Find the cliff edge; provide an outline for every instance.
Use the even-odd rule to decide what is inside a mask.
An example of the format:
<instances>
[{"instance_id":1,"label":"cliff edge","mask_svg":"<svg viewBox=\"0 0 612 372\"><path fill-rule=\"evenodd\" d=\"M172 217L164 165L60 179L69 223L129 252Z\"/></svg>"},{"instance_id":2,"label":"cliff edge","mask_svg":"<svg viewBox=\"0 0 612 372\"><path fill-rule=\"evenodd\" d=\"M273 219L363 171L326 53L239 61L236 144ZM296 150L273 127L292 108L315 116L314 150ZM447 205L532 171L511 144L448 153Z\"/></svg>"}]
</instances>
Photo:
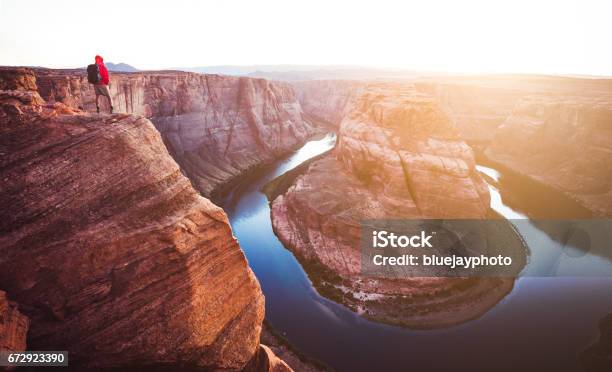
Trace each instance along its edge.
<instances>
[{"instance_id":1,"label":"cliff edge","mask_svg":"<svg viewBox=\"0 0 612 372\"><path fill-rule=\"evenodd\" d=\"M245 172L272 161L296 148L318 130L305 115L291 85L283 83L251 78L202 74L176 71L153 71L133 73L112 73L109 87L116 112L135 113L150 119L159 131L171 154L199 191L207 197L218 196L221 187ZM80 108L95 113L95 94L83 71L69 70L36 69L40 95L49 102L61 102L72 108ZM105 106L101 106L103 111L107 110ZM102 98L100 103L107 104Z\"/></svg>"},{"instance_id":2,"label":"cliff edge","mask_svg":"<svg viewBox=\"0 0 612 372\"><path fill-rule=\"evenodd\" d=\"M211 369L240 370L257 354L264 311L264 299L260 287L232 233L225 212L197 193L169 154L153 124L142 116L126 114L92 115L61 103L47 103L38 95L34 71L26 69L1 68L0 76L0 286L31 321L27 342L29 350L69 350L71 365L85 367L106 367L157 364L179 364L199 366Z\"/></svg>"}]
</instances>

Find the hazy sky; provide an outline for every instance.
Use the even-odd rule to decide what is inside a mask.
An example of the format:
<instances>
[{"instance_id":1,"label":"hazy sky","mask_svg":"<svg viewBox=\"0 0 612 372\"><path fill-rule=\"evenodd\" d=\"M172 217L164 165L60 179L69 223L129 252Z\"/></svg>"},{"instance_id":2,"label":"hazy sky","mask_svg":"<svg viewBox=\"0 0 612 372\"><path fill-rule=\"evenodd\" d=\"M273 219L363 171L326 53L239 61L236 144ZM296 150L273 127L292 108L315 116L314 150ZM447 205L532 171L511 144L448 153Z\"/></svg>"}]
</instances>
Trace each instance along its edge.
<instances>
[{"instance_id":1,"label":"hazy sky","mask_svg":"<svg viewBox=\"0 0 612 372\"><path fill-rule=\"evenodd\" d=\"M342 64L458 72L516 72L612 75L612 1L603 0L555 1L434 0L408 1L261 0L174 1L136 0L58 1L0 0L0 65L31 65L53 67L80 67L92 62L94 54L101 54L108 61L128 63L138 68L152 69L182 66L269 64Z\"/></svg>"}]
</instances>

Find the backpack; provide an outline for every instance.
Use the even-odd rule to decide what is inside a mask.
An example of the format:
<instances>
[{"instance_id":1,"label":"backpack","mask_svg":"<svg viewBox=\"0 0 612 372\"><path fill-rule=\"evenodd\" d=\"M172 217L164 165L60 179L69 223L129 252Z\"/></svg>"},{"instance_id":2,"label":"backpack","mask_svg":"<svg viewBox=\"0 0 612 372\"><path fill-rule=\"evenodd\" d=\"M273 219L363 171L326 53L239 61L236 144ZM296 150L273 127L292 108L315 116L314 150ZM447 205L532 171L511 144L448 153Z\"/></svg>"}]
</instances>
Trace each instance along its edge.
<instances>
[{"instance_id":1,"label":"backpack","mask_svg":"<svg viewBox=\"0 0 612 372\"><path fill-rule=\"evenodd\" d=\"M99 66L96 64L91 64L87 66L87 70L88 82L92 84L98 84L101 82L102 78L100 72Z\"/></svg>"}]
</instances>

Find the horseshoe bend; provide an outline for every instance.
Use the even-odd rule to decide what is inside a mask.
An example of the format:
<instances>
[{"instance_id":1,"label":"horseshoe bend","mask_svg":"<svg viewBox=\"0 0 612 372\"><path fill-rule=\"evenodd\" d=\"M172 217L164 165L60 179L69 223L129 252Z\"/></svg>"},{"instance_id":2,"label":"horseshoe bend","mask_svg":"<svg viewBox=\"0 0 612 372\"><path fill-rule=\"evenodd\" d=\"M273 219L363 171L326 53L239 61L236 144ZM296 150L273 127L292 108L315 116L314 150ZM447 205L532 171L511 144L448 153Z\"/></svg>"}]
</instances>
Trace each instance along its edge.
<instances>
[{"instance_id":1,"label":"horseshoe bend","mask_svg":"<svg viewBox=\"0 0 612 372\"><path fill-rule=\"evenodd\" d=\"M212 369L316 368L296 357L297 349L281 347L274 330L262 330L265 302L260 285L233 234L233 199L240 200L245 185L261 185L270 197L271 229L303 266L318 294L370 321L414 329L444 329L480 318L513 291L516 277L444 277L430 273L420 277L395 278L363 276L360 249L360 222L369 219L441 219L504 220L494 204L489 176L478 168L476 150L466 143L452 119L452 112L422 83L311 82L295 84L258 79L168 71L113 74L112 87L116 114L91 114L93 96L79 71L2 67L0 73L2 108L2 289L6 294L11 334L4 344L40 349L68 349L71 363L85 367L185 364ZM337 131L332 151L314 153L269 174L269 166L309 140L329 131ZM521 269L528 263L530 252L508 222L506 230L517 237L510 249ZM263 338L293 363L291 367L260 343ZM206 198L213 195L231 217ZM430 243L423 231L417 237Z\"/></svg>"},{"instance_id":2,"label":"horseshoe bend","mask_svg":"<svg viewBox=\"0 0 612 372\"><path fill-rule=\"evenodd\" d=\"M361 275L362 263L359 249L360 221L375 218L468 218L483 219L489 216L489 193L485 183L476 169L473 152L461 139L455 128L434 99L418 92L411 87L369 86L340 125L336 148L323 158L312 163L286 192L272 201L272 217L275 231L281 240L305 262L306 272L311 265L321 266L325 274L311 277L319 291L335 293L339 300L368 318L415 328L435 328L460 323L480 315L500 300L513 288L513 278L441 278L437 277L400 279L367 278Z\"/></svg>"},{"instance_id":3,"label":"horseshoe bend","mask_svg":"<svg viewBox=\"0 0 612 372\"><path fill-rule=\"evenodd\" d=\"M489 2L310 2L242 1L120 2L5 0L0 2L0 370L34 371L51 367L73 371L174 371L317 372L424 371L509 372L522 371L612 372L612 67L609 45L611 6L599 1L493 4Z\"/></svg>"},{"instance_id":4,"label":"horseshoe bend","mask_svg":"<svg viewBox=\"0 0 612 372\"><path fill-rule=\"evenodd\" d=\"M269 183L273 231L304 267L318 292L370 320L416 329L445 328L481 317L514 289L514 277L453 277L370 278L360 273L360 221L375 218L439 218L488 219L501 217L491 207L490 189L476 166L476 157L437 98L414 84L324 82L295 85L264 80L178 72L113 74L113 94L119 114L89 114L94 99L78 71L1 68L3 138L3 289L27 322L20 321L16 336L29 346L43 349L58 345L71 352L71 360L83 366L110 366L184 363L213 368L247 368L260 355L275 359L258 346L264 316L262 291L233 235L226 213L205 197L232 189L241 173L259 174L261 167L279 159L318 133L338 131L335 148L308 161ZM521 244L517 260L523 267L529 254Z\"/></svg>"}]
</instances>

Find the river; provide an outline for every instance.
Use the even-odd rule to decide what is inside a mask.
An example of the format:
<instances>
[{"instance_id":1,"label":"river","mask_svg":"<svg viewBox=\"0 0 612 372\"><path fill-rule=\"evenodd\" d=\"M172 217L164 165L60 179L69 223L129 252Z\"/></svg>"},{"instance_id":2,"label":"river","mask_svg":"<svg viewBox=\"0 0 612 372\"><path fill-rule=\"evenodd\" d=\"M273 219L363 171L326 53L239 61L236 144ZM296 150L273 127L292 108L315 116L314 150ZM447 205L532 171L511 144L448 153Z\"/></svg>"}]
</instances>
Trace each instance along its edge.
<instances>
[{"instance_id":1,"label":"river","mask_svg":"<svg viewBox=\"0 0 612 372\"><path fill-rule=\"evenodd\" d=\"M339 371L454 371L580 371L577 354L598 337L597 322L612 310L612 279L608 277L520 277L511 292L494 307L479 318L453 327L438 330L416 331L367 321L341 305L318 295L298 261L279 241L272 230L268 200L260 190L264 184L310 158L333 148L336 136L330 134L324 138L309 142L293 154L235 188L222 204L228 215L234 232L252 268L260 282L266 299L266 319L295 346L306 354L322 361ZM525 271L534 270L543 262L550 267L551 257L559 257L559 245L530 221L529 205L521 205L520 197L508 203L505 199L510 190L504 190L504 175L491 167L478 166L478 170L488 176L492 208L508 219L519 219L517 229L543 244L542 252L533 252ZM565 198L548 193L544 199L549 200L548 209L565 204ZM610 260L594 255L592 261L606 270L611 268ZM540 201L544 195L527 195Z\"/></svg>"}]
</instances>

